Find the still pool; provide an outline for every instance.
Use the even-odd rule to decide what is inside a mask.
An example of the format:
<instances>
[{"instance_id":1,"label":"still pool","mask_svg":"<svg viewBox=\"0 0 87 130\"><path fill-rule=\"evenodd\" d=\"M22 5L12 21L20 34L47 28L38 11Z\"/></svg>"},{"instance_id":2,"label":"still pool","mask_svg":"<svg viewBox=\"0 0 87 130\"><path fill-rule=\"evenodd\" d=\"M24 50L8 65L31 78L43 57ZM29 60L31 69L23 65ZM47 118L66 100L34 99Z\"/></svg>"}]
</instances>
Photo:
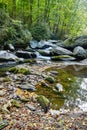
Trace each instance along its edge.
<instances>
[{"instance_id":1,"label":"still pool","mask_svg":"<svg viewBox=\"0 0 87 130\"><path fill-rule=\"evenodd\" d=\"M60 108L69 109L79 108L86 112L87 108L87 66L85 65L73 64L69 64L71 65L60 66L62 67L54 66L56 67L51 67L47 69L44 72L43 71L44 75L53 77L55 81L54 83L50 83L44 79L44 82L48 85L46 86L41 85L41 83L38 83L36 87L37 87L37 92L38 94L46 96L50 101L51 103L51 107L54 109L59 110ZM55 86L59 85L63 87L59 91L58 87Z\"/></svg>"}]
</instances>

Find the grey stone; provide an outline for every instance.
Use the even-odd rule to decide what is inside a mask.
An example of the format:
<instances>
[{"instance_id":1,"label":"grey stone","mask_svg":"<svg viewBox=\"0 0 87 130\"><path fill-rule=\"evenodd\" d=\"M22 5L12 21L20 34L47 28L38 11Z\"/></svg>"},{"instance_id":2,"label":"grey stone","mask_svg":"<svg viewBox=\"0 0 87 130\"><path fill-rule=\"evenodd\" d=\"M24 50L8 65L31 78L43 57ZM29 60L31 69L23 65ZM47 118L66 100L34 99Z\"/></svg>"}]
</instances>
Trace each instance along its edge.
<instances>
[{"instance_id":1,"label":"grey stone","mask_svg":"<svg viewBox=\"0 0 87 130\"><path fill-rule=\"evenodd\" d=\"M87 58L86 57L86 52L84 48L79 46L78 46L74 48L73 53L74 54L76 58L83 59Z\"/></svg>"},{"instance_id":2,"label":"grey stone","mask_svg":"<svg viewBox=\"0 0 87 130\"><path fill-rule=\"evenodd\" d=\"M20 59L15 55L9 52L5 51L0 51L0 60L3 61L16 61Z\"/></svg>"},{"instance_id":3,"label":"grey stone","mask_svg":"<svg viewBox=\"0 0 87 130\"><path fill-rule=\"evenodd\" d=\"M24 84L26 85L21 85L18 87L24 90L31 91L35 91L35 86L31 85L30 85Z\"/></svg>"},{"instance_id":4,"label":"grey stone","mask_svg":"<svg viewBox=\"0 0 87 130\"><path fill-rule=\"evenodd\" d=\"M29 104L26 104L25 107L26 107L32 111L35 111L36 109L33 105Z\"/></svg>"},{"instance_id":5,"label":"grey stone","mask_svg":"<svg viewBox=\"0 0 87 130\"><path fill-rule=\"evenodd\" d=\"M56 46L58 47L54 47L53 50L53 52L57 55L72 55L74 54L70 51L62 47Z\"/></svg>"}]
</instances>

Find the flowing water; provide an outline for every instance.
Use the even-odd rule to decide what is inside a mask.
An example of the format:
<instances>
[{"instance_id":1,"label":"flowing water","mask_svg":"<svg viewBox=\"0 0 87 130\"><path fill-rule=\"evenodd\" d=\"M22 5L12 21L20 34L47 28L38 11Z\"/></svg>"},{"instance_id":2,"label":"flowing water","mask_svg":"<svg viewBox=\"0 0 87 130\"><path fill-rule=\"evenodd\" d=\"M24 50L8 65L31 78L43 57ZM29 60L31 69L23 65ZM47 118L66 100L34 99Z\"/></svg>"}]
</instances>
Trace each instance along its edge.
<instances>
[{"instance_id":1,"label":"flowing water","mask_svg":"<svg viewBox=\"0 0 87 130\"><path fill-rule=\"evenodd\" d=\"M80 108L81 109L84 111L87 111L87 66L85 65L73 64L69 64L71 65L66 65L62 67L63 66L59 67L57 66L46 69L44 72L45 75L49 75L53 77L54 77L55 81L52 85L52 83L48 83L45 79L45 81L48 85L50 87L44 87L41 85L40 84L37 88L37 93L40 94L41 94L47 97L50 101L52 105L51 106L52 108L57 110L61 108L68 109ZM57 87L61 87L59 89L55 87L58 85L60 85ZM57 73L54 73L55 72Z\"/></svg>"}]
</instances>

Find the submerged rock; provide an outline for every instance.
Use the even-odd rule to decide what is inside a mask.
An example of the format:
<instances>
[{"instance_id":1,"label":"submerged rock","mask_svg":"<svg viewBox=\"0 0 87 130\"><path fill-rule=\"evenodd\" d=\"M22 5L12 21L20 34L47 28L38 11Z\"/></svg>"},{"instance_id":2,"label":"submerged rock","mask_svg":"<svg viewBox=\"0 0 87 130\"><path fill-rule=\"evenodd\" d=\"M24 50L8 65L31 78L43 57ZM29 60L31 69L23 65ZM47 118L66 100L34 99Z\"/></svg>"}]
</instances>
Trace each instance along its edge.
<instances>
[{"instance_id":1,"label":"submerged rock","mask_svg":"<svg viewBox=\"0 0 87 130\"><path fill-rule=\"evenodd\" d=\"M50 105L50 101L44 96L43 95L39 95L37 98L37 99L40 104L42 108L43 110L44 108L44 112L47 113L49 109Z\"/></svg>"},{"instance_id":2,"label":"submerged rock","mask_svg":"<svg viewBox=\"0 0 87 130\"><path fill-rule=\"evenodd\" d=\"M82 47L78 46L74 48L73 53L76 58L81 59L85 59L87 54L86 53L85 49Z\"/></svg>"}]
</instances>

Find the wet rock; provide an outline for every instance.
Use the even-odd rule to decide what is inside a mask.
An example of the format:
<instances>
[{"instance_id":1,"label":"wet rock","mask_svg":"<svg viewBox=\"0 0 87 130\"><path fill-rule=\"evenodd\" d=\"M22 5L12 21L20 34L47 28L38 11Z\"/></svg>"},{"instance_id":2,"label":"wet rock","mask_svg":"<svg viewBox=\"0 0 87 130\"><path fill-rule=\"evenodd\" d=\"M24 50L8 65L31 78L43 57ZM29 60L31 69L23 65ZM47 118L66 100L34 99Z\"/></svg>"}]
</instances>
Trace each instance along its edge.
<instances>
[{"instance_id":1,"label":"wet rock","mask_svg":"<svg viewBox=\"0 0 87 130\"><path fill-rule=\"evenodd\" d=\"M34 49L37 48L38 44L38 41L34 40L31 40L30 43L30 47Z\"/></svg>"},{"instance_id":2,"label":"wet rock","mask_svg":"<svg viewBox=\"0 0 87 130\"><path fill-rule=\"evenodd\" d=\"M49 109L50 105L50 101L44 96L43 95L39 95L37 98L37 100L41 106L45 113L47 113Z\"/></svg>"},{"instance_id":3,"label":"wet rock","mask_svg":"<svg viewBox=\"0 0 87 130\"><path fill-rule=\"evenodd\" d=\"M5 43L3 48L5 49L3 50L7 50L14 51L15 50L14 46L11 44Z\"/></svg>"},{"instance_id":4,"label":"wet rock","mask_svg":"<svg viewBox=\"0 0 87 130\"><path fill-rule=\"evenodd\" d=\"M74 48L73 53L76 58L81 59L85 59L86 57L86 52L84 48L79 46L78 46Z\"/></svg>"},{"instance_id":5,"label":"wet rock","mask_svg":"<svg viewBox=\"0 0 87 130\"><path fill-rule=\"evenodd\" d=\"M39 42L38 42L34 40L30 41L30 47L34 49L44 49L55 46L55 45L48 41L42 40Z\"/></svg>"},{"instance_id":6,"label":"wet rock","mask_svg":"<svg viewBox=\"0 0 87 130\"><path fill-rule=\"evenodd\" d=\"M33 105L29 104L26 104L25 107L26 107L32 111L35 111L36 109Z\"/></svg>"},{"instance_id":7,"label":"wet rock","mask_svg":"<svg viewBox=\"0 0 87 130\"><path fill-rule=\"evenodd\" d=\"M15 61L19 60L19 58L13 54L9 52L5 51L0 51L0 61Z\"/></svg>"},{"instance_id":8,"label":"wet rock","mask_svg":"<svg viewBox=\"0 0 87 130\"><path fill-rule=\"evenodd\" d=\"M57 46L53 48L53 53L54 51L55 55L72 55L74 54L70 51L62 47Z\"/></svg>"},{"instance_id":9,"label":"wet rock","mask_svg":"<svg viewBox=\"0 0 87 130\"><path fill-rule=\"evenodd\" d=\"M18 87L24 90L31 91L35 91L35 86L31 85L22 85Z\"/></svg>"},{"instance_id":10,"label":"wet rock","mask_svg":"<svg viewBox=\"0 0 87 130\"><path fill-rule=\"evenodd\" d=\"M81 63L87 65L87 58L85 59L80 61Z\"/></svg>"},{"instance_id":11,"label":"wet rock","mask_svg":"<svg viewBox=\"0 0 87 130\"><path fill-rule=\"evenodd\" d=\"M17 51L16 53L16 57L17 56L20 58L28 59L31 58L36 58L36 54L33 52L21 51Z\"/></svg>"},{"instance_id":12,"label":"wet rock","mask_svg":"<svg viewBox=\"0 0 87 130\"><path fill-rule=\"evenodd\" d=\"M57 40L48 40L48 42L55 44L59 41Z\"/></svg>"},{"instance_id":13,"label":"wet rock","mask_svg":"<svg viewBox=\"0 0 87 130\"><path fill-rule=\"evenodd\" d=\"M38 50L39 53L43 56L51 56L52 55L50 51L48 50Z\"/></svg>"},{"instance_id":14,"label":"wet rock","mask_svg":"<svg viewBox=\"0 0 87 130\"><path fill-rule=\"evenodd\" d=\"M58 55L60 56L55 56L51 57L51 60L56 61L61 61L59 60L66 61L74 61L76 58L73 57L68 55Z\"/></svg>"},{"instance_id":15,"label":"wet rock","mask_svg":"<svg viewBox=\"0 0 87 130\"><path fill-rule=\"evenodd\" d=\"M59 92L62 92L63 90L63 85L59 83L57 83L55 87Z\"/></svg>"},{"instance_id":16,"label":"wet rock","mask_svg":"<svg viewBox=\"0 0 87 130\"><path fill-rule=\"evenodd\" d=\"M44 79L50 83L54 83L55 81L56 80L52 77L50 76Z\"/></svg>"}]
</instances>

